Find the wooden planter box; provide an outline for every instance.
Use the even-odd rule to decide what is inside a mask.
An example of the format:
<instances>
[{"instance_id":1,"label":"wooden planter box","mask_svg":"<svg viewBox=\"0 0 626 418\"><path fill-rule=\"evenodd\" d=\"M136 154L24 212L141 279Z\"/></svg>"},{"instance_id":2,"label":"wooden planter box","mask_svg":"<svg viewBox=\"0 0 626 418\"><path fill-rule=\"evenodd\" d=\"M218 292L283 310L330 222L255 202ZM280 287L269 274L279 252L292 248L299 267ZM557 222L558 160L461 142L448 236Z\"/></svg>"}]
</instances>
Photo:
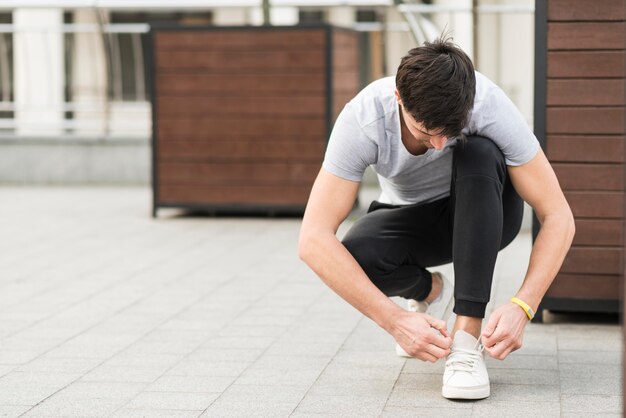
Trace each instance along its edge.
<instances>
[{"instance_id":1,"label":"wooden planter box","mask_svg":"<svg viewBox=\"0 0 626 418\"><path fill-rule=\"evenodd\" d=\"M320 168L332 123L345 104L359 89L357 32L325 26L268 27L200 27L152 26L149 46L152 64L153 148L153 216L159 208L172 207L213 211L252 211L262 213L303 212L313 182Z\"/></svg>"},{"instance_id":2,"label":"wooden planter box","mask_svg":"<svg viewBox=\"0 0 626 418\"><path fill-rule=\"evenodd\" d=\"M577 232L573 245L557 277L548 291L539 308L559 311L598 312L618 312L622 292L624 253L624 224L625 98L626 29L624 1L603 0L596 2L581 0L537 0L536 5L536 42L535 131L557 175L575 216Z\"/></svg>"}]
</instances>

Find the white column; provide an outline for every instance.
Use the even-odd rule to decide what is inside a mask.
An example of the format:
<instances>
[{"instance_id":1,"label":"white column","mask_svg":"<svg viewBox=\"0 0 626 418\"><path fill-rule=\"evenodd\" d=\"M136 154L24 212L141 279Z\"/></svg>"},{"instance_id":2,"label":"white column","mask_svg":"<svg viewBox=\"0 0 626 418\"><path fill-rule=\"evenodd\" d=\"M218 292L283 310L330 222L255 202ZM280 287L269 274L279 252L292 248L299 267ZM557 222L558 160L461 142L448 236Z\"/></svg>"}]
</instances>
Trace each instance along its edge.
<instances>
[{"instance_id":1,"label":"white column","mask_svg":"<svg viewBox=\"0 0 626 418\"><path fill-rule=\"evenodd\" d=\"M286 26L297 25L299 22L299 7L277 6L272 6L270 9L270 20L272 25L281 26ZM249 23L253 25L263 25L263 11L262 7L253 7L249 9Z\"/></svg>"},{"instance_id":2,"label":"white column","mask_svg":"<svg viewBox=\"0 0 626 418\"><path fill-rule=\"evenodd\" d=\"M356 20L356 11L355 7L343 6L329 8L328 17L328 21L333 25L349 28L352 28Z\"/></svg>"},{"instance_id":3,"label":"white column","mask_svg":"<svg viewBox=\"0 0 626 418\"><path fill-rule=\"evenodd\" d=\"M403 24L405 20L403 16L393 8L389 7L385 13L385 21L390 29L386 31L385 35L386 75L395 75L399 64L402 57L406 55L409 50L417 45L410 31L405 31L393 30L393 28Z\"/></svg>"},{"instance_id":4,"label":"white column","mask_svg":"<svg viewBox=\"0 0 626 418\"><path fill-rule=\"evenodd\" d=\"M64 47L62 30L63 20L63 9L16 9L13 13L13 20L16 30L14 37L14 56L15 102L16 107L15 118L17 126L16 133L20 135L39 135L52 136L61 134L64 115L62 107L64 102Z\"/></svg>"},{"instance_id":5,"label":"white column","mask_svg":"<svg viewBox=\"0 0 626 418\"><path fill-rule=\"evenodd\" d=\"M229 7L219 8L214 9L213 14L213 20L215 25L227 26L232 25L232 26L243 25L248 24L248 12L247 8Z\"/></svg>"},{"instance_id":6,"label":"white column","mask_svg":"<svg viewBox=\"0 0 626 418\"><path fill-rule=\"evenodd\" d=\"M434 21L441 32L444 28L449 29L455 43L460 46L469 57L473 57L473 20L471 12L457 12L445 13L436 13ZM438 0L433 3L440 5L455 6L469 8L472 6L472 0Z\"/></svg>"},{"instance_id":7,"label":"white column","mask_svg":"<svg viewBox=\"0 0 626 418\"><path fill-rule=\"evenodd\" d=\"M73 76L71 90L73 103L78 107L74 113L74 120L77 124L76 133L99 134L104 131L106 120L107 93L106 88L106 57L101 34L97 32L79 32L74 35L74 48L72 52L72 72ZM97 25L98 19L93 10L80 9L74 12L74 24L88 24Z\"/></svg>"}]
</instances>

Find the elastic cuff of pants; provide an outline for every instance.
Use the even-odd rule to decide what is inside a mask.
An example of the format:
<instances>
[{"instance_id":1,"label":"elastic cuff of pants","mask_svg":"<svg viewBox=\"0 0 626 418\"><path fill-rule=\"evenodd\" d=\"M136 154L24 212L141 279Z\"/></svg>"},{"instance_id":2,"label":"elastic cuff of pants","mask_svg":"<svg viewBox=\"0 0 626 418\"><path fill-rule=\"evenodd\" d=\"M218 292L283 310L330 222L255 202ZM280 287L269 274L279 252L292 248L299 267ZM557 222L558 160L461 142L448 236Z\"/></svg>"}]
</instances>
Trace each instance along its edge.
<instances>
[{"instance_id":1,"label":"elastic cuff of pants","mask_svg":"<svg viewBox=\"0 0 626 418\"><path fill-rule=\"evenodd\" d=\"M486 308L487 303L475 302L455 299L455 306L453 311L458 315L473 317L484 318L485 314Z\"/></svg>"}]
</instances>

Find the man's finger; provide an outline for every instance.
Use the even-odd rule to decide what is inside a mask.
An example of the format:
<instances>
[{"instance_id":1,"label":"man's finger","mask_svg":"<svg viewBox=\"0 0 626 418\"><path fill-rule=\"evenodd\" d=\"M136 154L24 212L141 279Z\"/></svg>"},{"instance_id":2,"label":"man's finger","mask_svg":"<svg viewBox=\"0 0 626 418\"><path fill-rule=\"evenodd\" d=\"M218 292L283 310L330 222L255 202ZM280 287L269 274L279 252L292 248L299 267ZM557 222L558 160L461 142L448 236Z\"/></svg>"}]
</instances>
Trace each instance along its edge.
<instances>
[{"instance_id":1,"label":"man's finger","mask_svg":"<svg viewBox=\"0 0 626 418\"><path fill-rule=\"evenodd\" d=\"M429 362L434 363L438 360L438 358L429 353L424 351L420 351L416 356L418 359Z\"/></svg>"},{"instance_id":2,"label":"man's finger","mask_svg":"<svg viewBox=\"0 0 626 418\"><path fill-rule=\"evenodd\" d=\"M448 336L444 336L435 332L431 333L433 334L426 337L426 341L434 345L443 349L449 349L452 343L452 339Z\"/></svg>"},{"instance_id":3,"label":"man's finger","mask_svg":"<svg viewBox=\"0 0 626 418\"><path fill-rule=\"evenodd\" d=\"M489 339L495 331L500 318L500 314L496 310L490 317L487 324L484 328L482 332L483 339L484 338L485 338Z\"/></svg>"},{"instance_id":4,"label":"man's finger","mask_svg":"<svg viewBox=\"0 0 626 418\"><path fill-rule=\"evenodd\" d=\"M434 328L445 334L443 334L447 336L447 325L446 321L441 320L425 314L425 318L430 325Z\"/></svg>"},{"instance_id":5,"label":"man's finger","mask_svg":"<svg viewBox=\"0 0 626 418\"><path fill-rule=\"evenodd\" d=\"M439 359L446 357L450 352L450 349L443 349L433 344L429 344L426 348L426 351L430 354Z\"/></svg>"}]
</instances>

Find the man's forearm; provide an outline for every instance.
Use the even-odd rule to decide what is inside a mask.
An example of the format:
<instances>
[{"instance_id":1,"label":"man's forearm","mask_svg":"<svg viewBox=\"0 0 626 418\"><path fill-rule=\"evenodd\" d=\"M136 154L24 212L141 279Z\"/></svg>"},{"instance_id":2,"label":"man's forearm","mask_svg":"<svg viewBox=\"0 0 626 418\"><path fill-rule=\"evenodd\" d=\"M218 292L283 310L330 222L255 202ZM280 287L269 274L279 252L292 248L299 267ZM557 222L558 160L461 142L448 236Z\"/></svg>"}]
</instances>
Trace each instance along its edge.
<instances>
[{"instance_id":1,"label":"man's forearm","mask_svg":"<svg viewBox=\"0 0 626 418\"><path fill-rule=\"evenodd\" d=\"M559 270L570 247L573 239L575 230L574 221L569 208L562 215L546 216L543 220L539 233L533 247L529 263L529 267L523 284L517 294L518 297L526 302L536 311L541 300L547 291Z\"/></svg>"},{"instance_id":2,"label":"man's forearm","mask_svg":"<svg viewBox=\"0 0 626 418\"><path fill-rule=\"evenodd\" d=\"M300 257L332 290L362 313L371 319L383 328L389 331L392 314L402 310L374 285L354 258L333 234L329 233L316 233L301 238L300 251Z\"/></svg>"}]
</instances>

